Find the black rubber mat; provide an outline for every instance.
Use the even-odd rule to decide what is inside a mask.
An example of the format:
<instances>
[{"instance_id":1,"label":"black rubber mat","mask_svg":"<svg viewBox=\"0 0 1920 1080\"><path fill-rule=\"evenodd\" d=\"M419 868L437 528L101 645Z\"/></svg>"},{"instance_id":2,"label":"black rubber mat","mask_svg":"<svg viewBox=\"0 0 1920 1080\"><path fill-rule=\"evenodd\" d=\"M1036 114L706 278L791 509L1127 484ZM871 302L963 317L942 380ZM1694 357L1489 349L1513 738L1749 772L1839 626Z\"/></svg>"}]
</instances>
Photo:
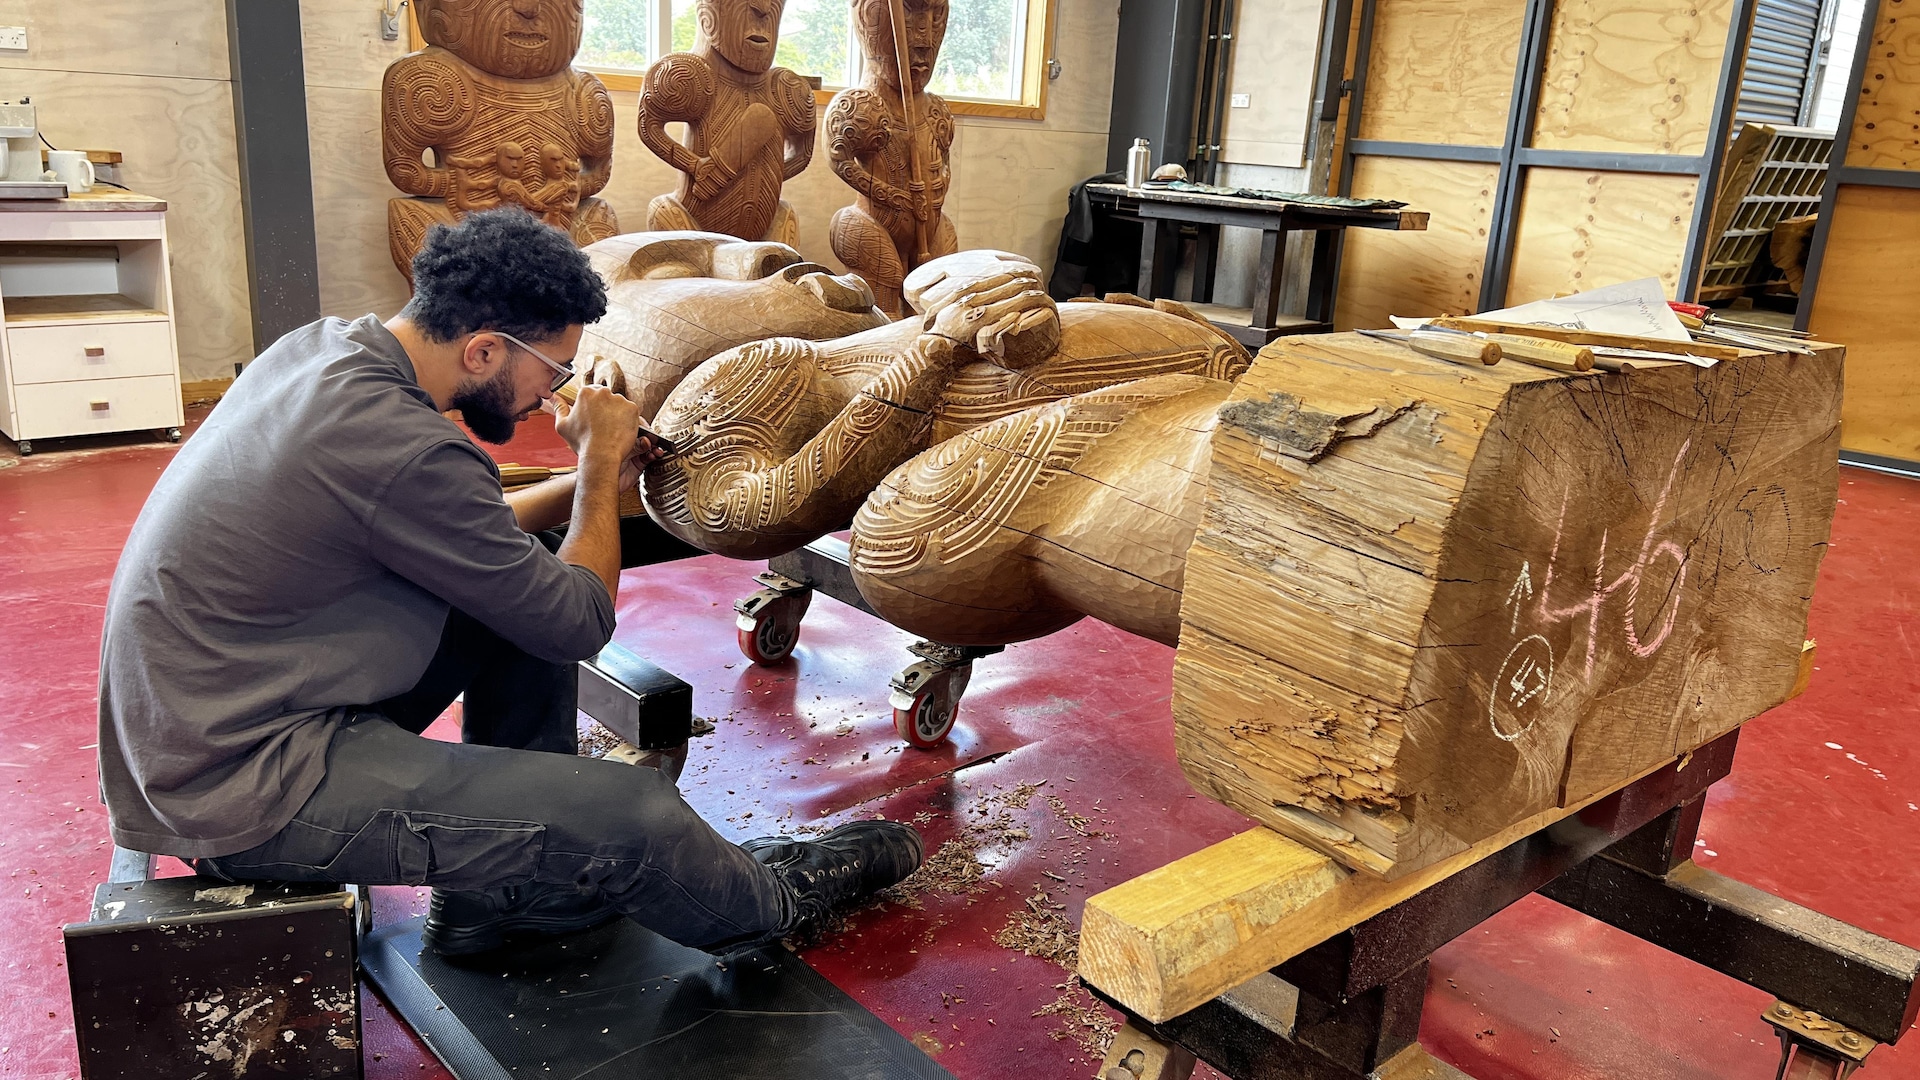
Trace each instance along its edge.
<instances>
[{"instance_id":1,"label":"black rubber mat","mask_svg":"<svg viewBox=\"0 0 1920 1080\"><path fill-rule=\"evenodd\" d=\"M571 938L508 950L456 966L421 948L422 917L373 931L366 939L360 956L366 973L459 1080L615 1080L632 1077L749 1080L798 1077L951 1079L951 1074L784 948L777 946L719 959L675 945L623 918Z\"/></svg>"}]
</instances>

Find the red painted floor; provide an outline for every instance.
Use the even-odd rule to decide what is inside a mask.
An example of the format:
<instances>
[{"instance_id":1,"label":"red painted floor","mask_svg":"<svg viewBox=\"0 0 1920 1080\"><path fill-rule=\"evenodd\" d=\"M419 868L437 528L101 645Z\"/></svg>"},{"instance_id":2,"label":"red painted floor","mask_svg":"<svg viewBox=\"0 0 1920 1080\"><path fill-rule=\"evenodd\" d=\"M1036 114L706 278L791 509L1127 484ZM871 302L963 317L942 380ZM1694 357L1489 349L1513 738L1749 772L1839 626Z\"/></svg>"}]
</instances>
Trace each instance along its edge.
<instances>
[{"instance_id":1,"label":"red painted floor","mask_svg":"<svg viewBox=\"0 0 1920 1080\"><path fill-rule=\"evenodd\" d=\"M1074 1011L1044 1011L1063 996L1064 970L994 943L994 937L1038 892L1076 923L1085 896L1245 828L1243 818L1191 793L1173 761L1167 694L1171 651L1092 623L979 662L952 745L929 754L898 747L884 705L886 676L906 661L907 636L825 598L814 600L794 662L772 670L749 666L735 648L730 602L751 588L752 565L707 558L627 573L617 640L688 679L717 733L698 742L682 787L720 829L740 838L874 813L921 822L932 847L968 828L985 870L977 891L858 915L843 934L808 951L808 961L961 1077L1088 1077L1095 1062L1067 1035ZM1920 731L1908 723L1920 694L1920 565L1910 557L1920 520L1920 484L1845 470L1835 536L1813 609L1820 668L1807 695L1748 726L1733 776L1713 789L1696 857L1706 865L1906 943L1920 946ZM0 838L9 883L0 893L8 1008L0 1013L0 1077L73 1077L77 1068L58 926L84 917L109 848L94 775L94 689L100 608L125 533L172 448L132 441L69 443L22 462L0 441L0 603L8 614L0 654ZM1775 1043L1758 1014L1768 997L1535 897L1516 905L1434 956L1422 1043L1478 1078L1758 1078L1772 1075ZM366 993L368 1075L379 1080L446 1075L371 992ZM1865 1078L1920 1077L1920 1036L1874 1054ZM569 455L550 432L532 427L501 459L561 465ZM375 914L386 921L423 906L423 890L380 889Z\"/></svg>"}]
</instances>

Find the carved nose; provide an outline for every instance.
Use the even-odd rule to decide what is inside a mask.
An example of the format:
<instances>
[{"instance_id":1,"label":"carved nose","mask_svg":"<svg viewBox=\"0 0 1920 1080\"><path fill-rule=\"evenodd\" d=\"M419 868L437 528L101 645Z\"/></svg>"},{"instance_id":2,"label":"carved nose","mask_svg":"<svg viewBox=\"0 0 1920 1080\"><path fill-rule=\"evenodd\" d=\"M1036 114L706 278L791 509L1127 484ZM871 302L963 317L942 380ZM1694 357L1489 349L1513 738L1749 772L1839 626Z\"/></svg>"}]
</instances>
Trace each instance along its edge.
<instances>
[{"instance_id":1,"label":"carved nose","mask_svg":"<svg viewBox=\"0 0 1920 1080\"><path fill-rule=\"evenodd\" d=\"M513 11L522 18L530 21L536 19L539 13L539 0L510 0L510 5Z\"/></svg>"}]
</instances>

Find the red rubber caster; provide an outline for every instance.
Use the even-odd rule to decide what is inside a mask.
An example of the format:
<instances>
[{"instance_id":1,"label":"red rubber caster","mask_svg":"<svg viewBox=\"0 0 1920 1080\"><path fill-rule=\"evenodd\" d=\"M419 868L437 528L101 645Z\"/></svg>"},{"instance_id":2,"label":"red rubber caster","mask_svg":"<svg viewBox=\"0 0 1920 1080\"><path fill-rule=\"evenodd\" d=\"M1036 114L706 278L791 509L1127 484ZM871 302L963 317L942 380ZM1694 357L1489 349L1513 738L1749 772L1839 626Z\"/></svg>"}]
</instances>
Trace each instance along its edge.
<instances>
[{"instance_id":1,"label":"red rubber caster","mask_svg":"<svg viewBox=\"0 0 1920 1080\"><path fill-rule=\"evenodd\" d=\"M917 749L930 750L939 747L947 741L956 720L960 700L970 679L972 663L949 667L928 661L911 665L892 680L891 704L896 732L901 739Z\"/></svg>"},{"instance_id":2,"label":"red rubber caster","mask_svg":"<svg viewBox=\"0 0 1920 1080\"><path fill-rule=\"evenodd\" d=\"M811 590L803 588L791 591L767 588L736 603L737 640L743 655L757 665L775 665L790 657L796 645L801 622L810 604Z\"/></svg>"}]
</instances>

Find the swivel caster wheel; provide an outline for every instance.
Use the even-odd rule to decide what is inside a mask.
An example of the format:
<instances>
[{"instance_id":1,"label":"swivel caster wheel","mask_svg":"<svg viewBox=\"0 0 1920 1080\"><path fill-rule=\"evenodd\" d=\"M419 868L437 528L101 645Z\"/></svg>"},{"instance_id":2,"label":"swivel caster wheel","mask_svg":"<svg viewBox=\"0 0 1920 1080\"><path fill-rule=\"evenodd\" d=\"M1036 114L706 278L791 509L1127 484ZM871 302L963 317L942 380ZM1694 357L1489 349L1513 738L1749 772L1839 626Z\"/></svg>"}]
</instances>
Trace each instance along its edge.
<instances>
[{"instance_id":1,"label":"swivel caster wheel","mask_svg":"<svg viewBox=\"0 0 1920 1080\"><path fill-rule=\"evenodd\" d=\"M811 589L789 579L769 574L759 578L770 586L735 603L737 638L742 654L757 665L775 665L790 657L796 645L801 622L810 605Z\"/></svg>"},{"instance_id":2,"label":"swivel caster wheel","mask_svg":"<svg viewBox=\"0 0 1920 1080\"><path fill-rule=\"evenodd\" d=\"M169 427L162 432L163 437L170 443L176 443L180 442L183 436L182 430L177 427Z\"/></svg>"},{"instance_id":3,"label":"swivel caster wheel","mask_svg":"<svg viewBox=\"0 0 1920 1080\"><path fill-rule=\"evenodd\" d=\"M31 456L35 453L33 443L29 440L22 440L17 444L19 453L21 457Z\"/></svg>"},{"instance_id":4,"label":"swivel caster wheel","mask_svg":"<svg viewBox=\"0 0 1920 1080\"><path fill-rule=\"evenodd\" d=\"M901 739L917 749L930 750L938 747L947 741L956 720L960 700L970 679L972 666L970 662L948 667L931 660L909 666L892 680L890 698L896 732Z\"/></svg>"}]
</instances>

